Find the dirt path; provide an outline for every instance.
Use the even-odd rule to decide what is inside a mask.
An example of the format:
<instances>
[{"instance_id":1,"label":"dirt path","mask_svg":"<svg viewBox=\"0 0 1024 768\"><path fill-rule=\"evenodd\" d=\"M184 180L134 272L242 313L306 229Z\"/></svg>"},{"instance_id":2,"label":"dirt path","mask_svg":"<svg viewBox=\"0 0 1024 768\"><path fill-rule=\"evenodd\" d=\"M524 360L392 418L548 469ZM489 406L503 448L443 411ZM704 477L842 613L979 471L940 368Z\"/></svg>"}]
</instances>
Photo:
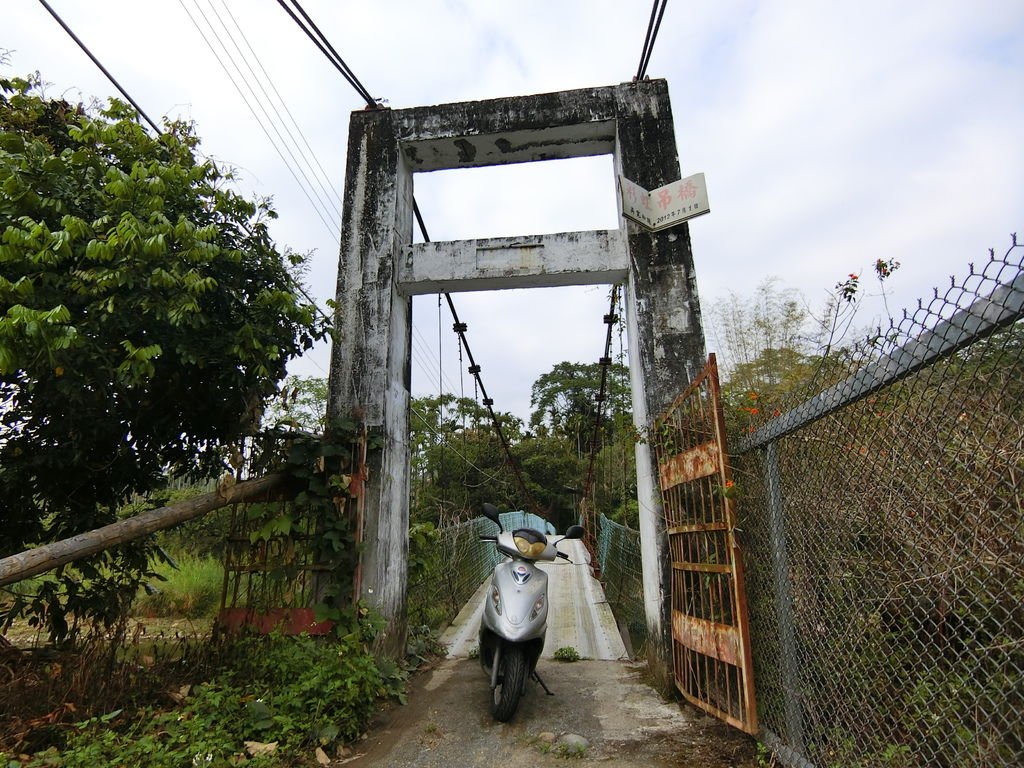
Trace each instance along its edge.
<instances>
[{"instance_id":1,"label":"dirt path","mask_svg":"<svg viewBox=\"0 0 1024 768\"><path fill-rule=\"evenodd\" d=\"M567 766L558 744L544 741L541 734L550 733L557 739L569 733L584 737L588 744L581 758L567 764L624 767L699 766L703 768L755 768L754 745L749 738L688 706L664 702L643 679L643 665L617 661L541 662L539 671L556 696L546 696L536 683L531 683L511 723L497 724L489 715L487 681L477 660L448 658L415 681L407 705L382 714L370 728L370 735L345 762L355 768L378 766L394 768L462 768L505 765Z\"/></svg>"}]
</instances>

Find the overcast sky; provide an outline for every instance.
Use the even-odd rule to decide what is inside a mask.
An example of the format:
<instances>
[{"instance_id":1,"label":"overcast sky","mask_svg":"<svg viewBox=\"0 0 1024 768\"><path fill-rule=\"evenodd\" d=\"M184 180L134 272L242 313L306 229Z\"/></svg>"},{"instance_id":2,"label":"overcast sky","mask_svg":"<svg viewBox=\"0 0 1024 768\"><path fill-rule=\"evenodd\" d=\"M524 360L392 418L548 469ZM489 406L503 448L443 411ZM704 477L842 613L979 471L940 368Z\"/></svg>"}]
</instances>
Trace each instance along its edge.
<instances>
[{"instance_id":1,"label":"overcast sky","mask_svg":"<svg viewBox=\"0 0 1024 768\"><path fill-rule=\"evenodd\" d=\"M683 175L705 172L712 213L690 223L698 283L705 308L731 290L748 295L769 275L799 290L813 308L850 272L866 274L876 259L897 259L903 266L891 281L890 307L909 306L986 256L988 247L1006 250L1010 232L1024 232L1024 4L1018 0L860 2L677 0L668 5L647 74L668 79ZM363 103L274 1L264 0L50 0L51 4L150 116L194 118L206 153L239 169L246 193L273 196L280 218L272 228L279 245L313 253L310 287L321 304L334 293L348 117ZM304 0L305 8L372 94L396 108L616 84L635 74L651 7L650 0L513 1L465 0ZM433 240L617 227L611 161L606 157L416 175L416 194ZM528 417L531 382L561 360L595 362L603 352L606 287L462 294L454 297L496 408ZM83 100L115 94L113 88L36 0L4 0L0 48L12 51L8 75L40 70L52 95ZM438 298L425 296L414 301L414 394L436 393L438 384ZM281 116L254 118L189 15L228 64L219 37L251 83L268 73L284 104L263 85ZM446 307L441 313L443 379L459 392L457 349ZM290 112L302 133L302 148L285 164L273 148L284 145L270 126L285 123ZM323 347L292 365L295 374L326 375L329 353ZM287 168L308 163L306 193ZM863 321L881 309L877 302L864 306Z\"/></svg>"}]
</instances>

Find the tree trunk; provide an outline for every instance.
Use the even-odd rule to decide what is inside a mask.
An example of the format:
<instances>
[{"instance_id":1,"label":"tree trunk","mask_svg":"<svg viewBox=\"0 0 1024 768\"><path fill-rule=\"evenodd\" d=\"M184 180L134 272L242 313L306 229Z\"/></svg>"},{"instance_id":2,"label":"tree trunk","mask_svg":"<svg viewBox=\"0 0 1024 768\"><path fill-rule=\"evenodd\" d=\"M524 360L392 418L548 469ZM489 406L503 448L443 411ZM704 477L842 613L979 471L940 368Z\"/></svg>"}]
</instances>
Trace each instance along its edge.
<instances>
[{"instance_id":1,"label":"tree trunk","mask_svg":"<svg viewBox=\"0 0 1024 768\"><path fill-rule=\"evenodd\" d=\"M0 587L53 569L72 561L149 535L159 530L168 528L227 505L264 498L270 492L283 486L288 476L278 473L247 481L174 505L147 511L136 516L56 542L0 559Z\"/></svg>"}]
</instances>

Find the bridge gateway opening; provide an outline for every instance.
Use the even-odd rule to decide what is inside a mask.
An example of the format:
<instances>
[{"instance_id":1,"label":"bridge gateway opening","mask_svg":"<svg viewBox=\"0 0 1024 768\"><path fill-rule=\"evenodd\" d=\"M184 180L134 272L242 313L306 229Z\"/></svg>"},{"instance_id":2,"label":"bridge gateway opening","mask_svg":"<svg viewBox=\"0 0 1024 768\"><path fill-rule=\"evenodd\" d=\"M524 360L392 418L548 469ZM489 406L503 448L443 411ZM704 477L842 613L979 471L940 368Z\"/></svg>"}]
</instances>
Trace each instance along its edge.
<instances>
[{"instance_id":1,"label":"bridge gateway opening","mask_svg":"<svg viewBox=\"0 0 1024 768\"><path fill-rule=\"evenodd\" d=\"M518 233L549 234L565 231L617 229L618 215L612 156L597 156L415 174L415 198L432 239L458 240L499 237ZM472 352L481 364L487 392L500 411L514 414L528 424L532 412L530 384L563 361L595 362L600 358L604 339L603 315L608 311L610 285L583 285L543 289L507 289L459 293L454 299L459 319L467 324ZM413 321L411 387L413 399L448 394L480 399L444 296L430 294L413 296ZM616 341L621 337L621 353L625 354L625 329L616 325ZM423 424L415 409L410 416L414 429ZM414 472L412 511L414 517L417 479ZM419 230L414 230L414 238L421 240Z\"/></svg>"},{"instance_id":2,"label":"bridge gateway opening","mask_svg":"<svg viewBox=\"0 0 1024 768\"><path fill-rule=\"evenodd\" d=\"M380 650L396 656L404 650L409 486L409 418L412 297L429 293L614 283L623 283L634 419L641 428L672 402L682 383L693 380L704 364L705 349L687 224L652 234L620 216L616 229L413 244L413 193L415 173L611 154L615 174L608 185L620 174L649 190L680 178L667 83L657 80L608 87L398 110L382 109L355 112L351 117L337 291L336 330L329 383L329 416L357 418L384 437L384 448L368 456L370 474L364 497L365 528L359 599L374 607L387 621ZM671 583L657 473L650 447L644 442L636 446L645 598L651 668L664 684L671 680L670 607L664 597Z\"/></svg>"}]
</instances>

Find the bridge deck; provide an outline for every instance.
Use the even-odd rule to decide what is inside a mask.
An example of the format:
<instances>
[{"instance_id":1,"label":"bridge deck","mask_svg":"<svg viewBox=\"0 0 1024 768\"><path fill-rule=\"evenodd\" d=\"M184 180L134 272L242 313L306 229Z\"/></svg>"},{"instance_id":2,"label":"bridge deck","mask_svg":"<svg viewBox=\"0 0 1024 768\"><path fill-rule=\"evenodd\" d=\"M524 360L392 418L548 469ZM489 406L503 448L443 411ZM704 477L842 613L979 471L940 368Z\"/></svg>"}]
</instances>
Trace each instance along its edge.
<instances>
[{"instance_id":1,"label":"bridge deck","mask_svg":"<svg viewBox=\"0 0 1024 768\"><path fill-rule=\"evenodd\" d=\"M560 549L570 556L572 563L561 560L538 565L549 575L549 603L548 626L543 656L550 659L558 648L572 646L582 657L598 660L613 660L627 658L626 651L601 585L591 574L588 555L581 541L567 541L560 544ZM441 640L447 645L449 657L465 657L478 643L478 632L489 579L483 583L442 636Z\"/></svg>"}]
</instances>

